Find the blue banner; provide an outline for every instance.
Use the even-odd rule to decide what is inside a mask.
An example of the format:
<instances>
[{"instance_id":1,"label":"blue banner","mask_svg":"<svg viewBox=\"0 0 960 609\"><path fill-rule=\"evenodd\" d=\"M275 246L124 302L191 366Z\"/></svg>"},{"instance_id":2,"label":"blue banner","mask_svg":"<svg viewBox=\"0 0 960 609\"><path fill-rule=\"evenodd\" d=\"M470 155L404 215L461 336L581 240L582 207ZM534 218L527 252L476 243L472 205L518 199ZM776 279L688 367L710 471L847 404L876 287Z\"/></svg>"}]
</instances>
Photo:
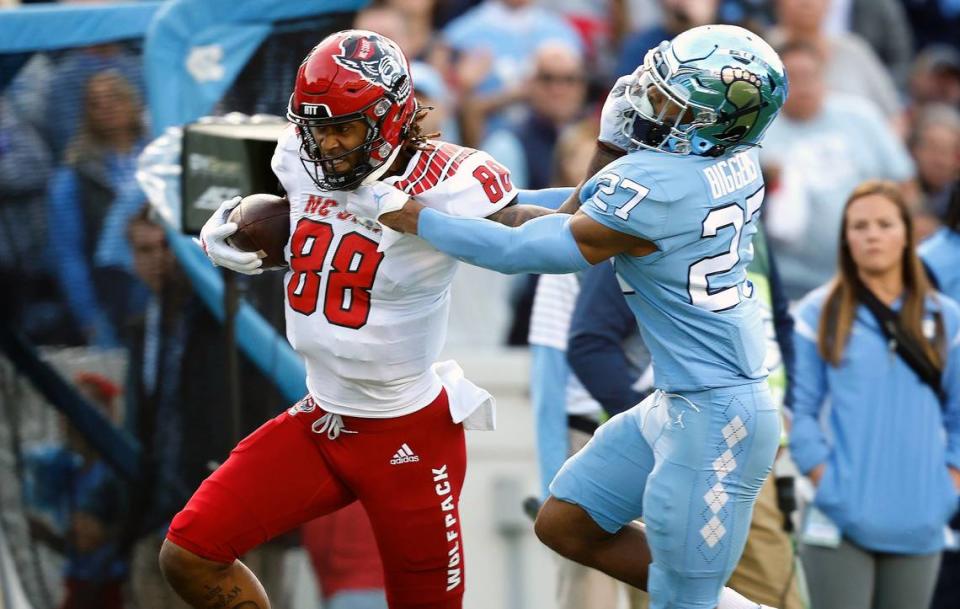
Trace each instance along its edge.
<instances>
[{"instance_id":1,"label":"blue banner","mask_svg":"<svg viewBox=\"0 0 960 609\"><path fill-rule=\"evenodd\" d=\"M33 5L0 11L0 53L12 53L54 50L108 43L122 40L142 38L163 2L145 1L90 5Z\"/></svg>"},{"instance_id":2,"label":"blue banner","mask_svg":"<svg viewBox=\"0 0 960 609\"><path fill-rule=\"evenodd\" d=\"M269 34L275 22L357 10L367 4L367 0L329 0L322 2L292 2L280 0L174 0L161 7L148 31L144 51L147 94L154 133L159 135L168 126L186 124L210 113L262 42Z\"/></svg>"}]
</instances>

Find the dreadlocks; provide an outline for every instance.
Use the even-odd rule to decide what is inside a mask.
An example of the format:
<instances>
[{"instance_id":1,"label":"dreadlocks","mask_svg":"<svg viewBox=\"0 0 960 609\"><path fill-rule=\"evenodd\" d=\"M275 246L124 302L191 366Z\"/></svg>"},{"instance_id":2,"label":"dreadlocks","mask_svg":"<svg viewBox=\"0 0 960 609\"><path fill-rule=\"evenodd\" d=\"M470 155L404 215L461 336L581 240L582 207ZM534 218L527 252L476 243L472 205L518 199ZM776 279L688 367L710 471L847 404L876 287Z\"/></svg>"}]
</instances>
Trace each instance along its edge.
<instances>
[{"instance_id":1,"label":"dreadlocks","mask_svg":"<svg viewBox=\"0 0 960 609\"><path fill-rule=\"evenodd\" d=\"M432 106L418 106L411 125L409 135L404 143L404 147L405 151L411 154L418 150L426 149L428 140L440 137L441 132L423 133L422 121L430 111L435 108Z\"/></svg>"}]
</instances>

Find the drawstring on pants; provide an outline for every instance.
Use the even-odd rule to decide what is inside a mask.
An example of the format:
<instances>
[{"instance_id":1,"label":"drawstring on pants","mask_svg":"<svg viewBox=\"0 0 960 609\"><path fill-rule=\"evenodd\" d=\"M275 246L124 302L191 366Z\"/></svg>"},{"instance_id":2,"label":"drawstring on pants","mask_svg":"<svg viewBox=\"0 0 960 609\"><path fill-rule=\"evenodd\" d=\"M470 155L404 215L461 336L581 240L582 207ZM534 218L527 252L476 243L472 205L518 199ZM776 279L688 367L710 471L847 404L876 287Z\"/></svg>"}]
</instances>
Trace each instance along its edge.
<instances>
[{"instance_id":1,"label":"drawstring on pants","mask_svg":"<svg viewBox=\"0 0 960 609\"><path fill-rule=\"evenodd\" d=\"M694 403L684 396L679 394L673 393L668 393L658 389L659 393L657 400L658 404L661 397L669 397L667 398L677 397L683 400L693 409L697 412L700 413L700 408L695 405Z\"/></svg>"},{"instance_id":2,"label":"drawstring on pants","mask_svg":"<svg viewBox=\"0 0 960 609\"><path fill-rule=\"evenodd\" d=\"M321 434L325 433L330 440L336 440L341 433L347 433L354 434L358 432L350 430L345 428L341 415L328 412L312 423L312 430L314 433Z\"/></svg>"},{"instance_id":3,"label":"drawstring on pants","mask_svg":"<svg viewBox=\"0 0 960 609\"><path fill-rule=\"evenodd\" d=\"M684 396L679 394L666 392L662 390L657 390L654 404L652 410L660 406L662 398L666 397L669 398L679 398L686 402L692 409L698 413L701 411L693 402ZM682 417L683 417L683 411L680 412L672 423L682 429L685 428Z\"/></svg>"}]
</instances>

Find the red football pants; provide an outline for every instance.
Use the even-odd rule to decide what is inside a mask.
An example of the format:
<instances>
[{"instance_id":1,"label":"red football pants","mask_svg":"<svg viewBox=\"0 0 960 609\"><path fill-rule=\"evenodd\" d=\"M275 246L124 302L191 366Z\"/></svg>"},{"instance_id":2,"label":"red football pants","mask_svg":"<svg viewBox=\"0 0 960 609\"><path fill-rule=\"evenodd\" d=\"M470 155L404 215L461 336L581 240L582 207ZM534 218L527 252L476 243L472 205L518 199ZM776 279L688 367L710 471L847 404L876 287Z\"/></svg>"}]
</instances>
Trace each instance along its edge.
<instances>
[{"instance_id":1,"label":"red football pants","mask_svg":"<svg viewBox=\"0 0 960 609\"><path fill-rule=\"evenodd\" d=\"M308 397L251 434L237 445L226 462L205 480L181 512L172 521L167 538L175 544L211 561L230 563L254 547L313 518L328 514L358 499L368 512L383 562L387 601L391 609L459 609L462 605L464 566L458 505L467 463L463 427L452 422L444 390L430 405L410 415L389 419L341 418L344 427L335 433L336 421Z\"/></svg>"}]
</instances>

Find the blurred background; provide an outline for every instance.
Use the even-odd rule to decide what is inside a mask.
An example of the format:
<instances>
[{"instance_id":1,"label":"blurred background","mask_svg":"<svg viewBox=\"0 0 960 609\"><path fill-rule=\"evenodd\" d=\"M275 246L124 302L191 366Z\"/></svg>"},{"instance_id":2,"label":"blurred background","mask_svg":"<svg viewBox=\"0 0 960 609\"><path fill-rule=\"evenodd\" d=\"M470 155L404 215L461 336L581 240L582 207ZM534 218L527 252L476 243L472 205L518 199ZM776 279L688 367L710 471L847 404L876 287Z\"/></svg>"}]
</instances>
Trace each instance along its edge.
<instances>
[{"instance_id":1,"label":"blurred background","mask_svg":"<svg viewBox=\"0 0 960 609\"><path fill-rule=\"evenodd\" d=\"M282 273L226 278L210 266L188 238L190 214L180 207L187 180L242 172L263 157L251 143L266 138L284 113L300 60L324 35L349 27L373 30L396 40L411 61L417 99L433 108L427 127L448 141L484 149L506 166L522 189L577 185L593 153L600 105L614 80L640 65L647 50L689 28L714 22L743 25L785 50L791 97L760 152L768 190L763 213L768 250L776 256L783 292L792 303L834 276L843 203L857 184L874 177L898 183L914 216L918 242L940 231L960 179L960 3L956 0L412 0L248 1L0 2L0 605L6 609L180 607L160 579L155 556L170 518L238 440L300 397L303 371L283 339ZM531 392L530 323L538 277L508 277L463 265L455 281L446 356L458 359L470 378L493 393L500 403L498 432L467 434L471 465L463 497L468 609L547 609L558 606L556 559L535 540L523 501L541 494ZM276 609L384 607L375 546L361 511L353 507L265 545L246 560L266 585ZM203 118L226 134L239 123L264 127L234 146L240 165L212 164L193 152L190 126ZM243 187L206 186L190 203L207 213ZM783 491L779 517L788 531L796 517L791 492ZM792 492L795 470L785 452L774 471ZM804 600L802 568L789 573ZM615 606L636 606L623 592Z\"/></svg>"}]
</instances>

